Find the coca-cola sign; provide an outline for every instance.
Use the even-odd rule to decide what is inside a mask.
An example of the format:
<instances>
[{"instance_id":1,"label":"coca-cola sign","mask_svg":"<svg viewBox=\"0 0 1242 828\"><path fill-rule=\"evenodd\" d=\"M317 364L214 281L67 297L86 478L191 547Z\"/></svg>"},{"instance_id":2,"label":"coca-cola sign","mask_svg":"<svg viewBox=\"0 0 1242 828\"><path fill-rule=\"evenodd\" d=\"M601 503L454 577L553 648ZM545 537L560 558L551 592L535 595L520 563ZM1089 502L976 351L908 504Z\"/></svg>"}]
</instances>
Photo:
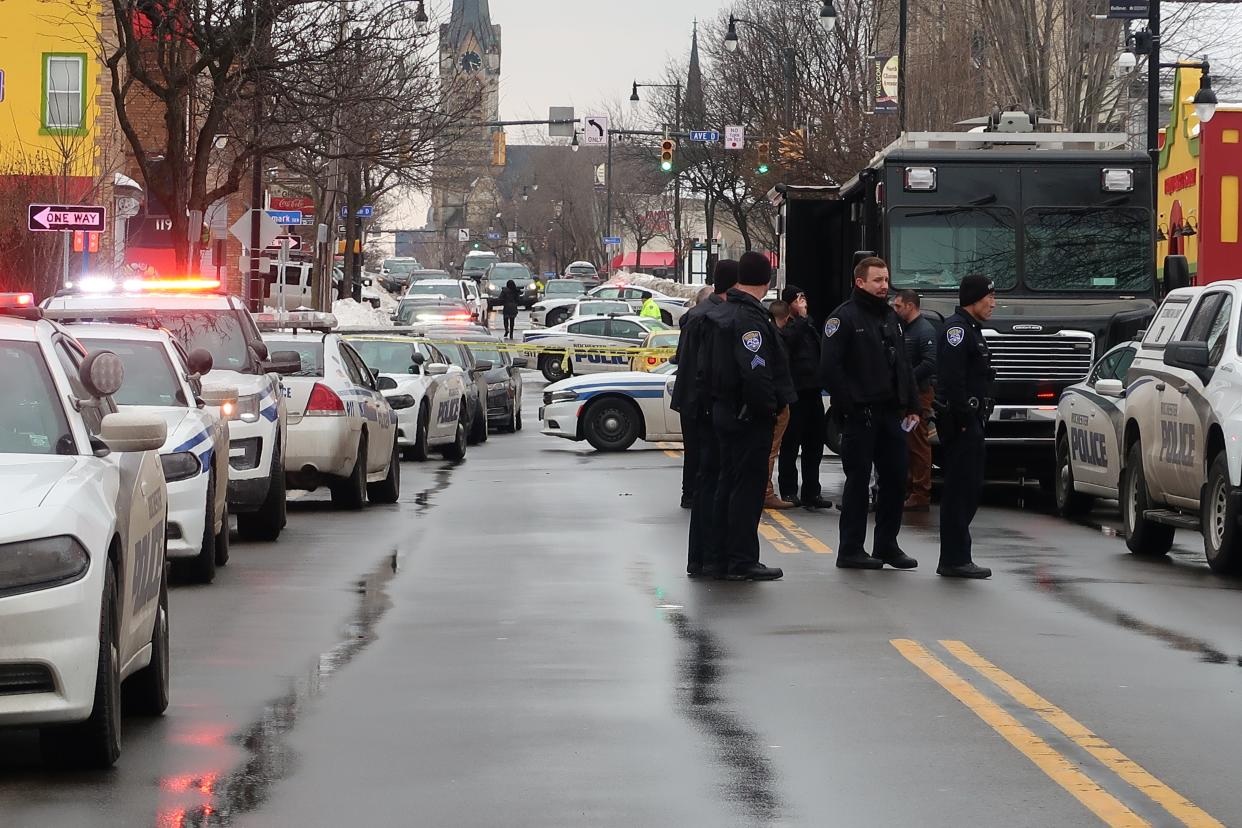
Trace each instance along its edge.
<instances>
[{"instance_id":1,"label":"coca-cola sign","mask_svg":"<svg viewBox=\"0 0 1242 828\"><path fill-rule=\"evenodd\" d=\"M277 211L299 211L305 213L314 213L315 208L313 199L305 196L290 196L286 197L271 197L269 209Z\"/></svg>"}]
</instances>

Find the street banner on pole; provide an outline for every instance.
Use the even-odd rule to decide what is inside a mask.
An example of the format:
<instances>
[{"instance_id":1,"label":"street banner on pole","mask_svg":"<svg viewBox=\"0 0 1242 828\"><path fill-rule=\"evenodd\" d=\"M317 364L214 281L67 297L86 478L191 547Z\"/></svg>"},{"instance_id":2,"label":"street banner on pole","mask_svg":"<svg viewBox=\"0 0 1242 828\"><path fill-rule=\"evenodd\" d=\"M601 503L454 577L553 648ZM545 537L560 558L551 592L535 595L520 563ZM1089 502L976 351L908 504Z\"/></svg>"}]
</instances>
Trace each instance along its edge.
<instances>
[{"instance_id":1,"label":"street banner on pole","mask_svg":"<svg viewBox=\"0 0 1242 828\"><path fill-rule=\"evenodd\" d=\"M876 57L873 111L878 114L896 113L899 103L897 98L898 88L899 60L897 56L881 55Z\"/></svg>"}]
</instances>

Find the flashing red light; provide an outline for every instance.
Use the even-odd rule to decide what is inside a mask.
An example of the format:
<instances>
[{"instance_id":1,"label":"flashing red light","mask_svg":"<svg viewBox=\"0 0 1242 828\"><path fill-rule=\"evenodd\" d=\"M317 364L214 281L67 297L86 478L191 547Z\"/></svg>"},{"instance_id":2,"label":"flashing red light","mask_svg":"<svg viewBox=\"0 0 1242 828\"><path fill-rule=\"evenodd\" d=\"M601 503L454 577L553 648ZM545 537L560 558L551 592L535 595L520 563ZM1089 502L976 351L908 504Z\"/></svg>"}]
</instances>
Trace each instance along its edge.
<instances>
[{"instance_id":1,"label":"flashing red light","mask_svg":"<svg viewBox=\"0 0 1242 828\"><path fill-rule=\"evenodd\" d=\"M29 308L34 307L34 297L33 293L25 292L19 293L0 293L0 308Z\"/></svg>"},{"instance_id":2,"label":"flashing red light","mask_svg":"<svg viewBox=\"0 0 1242 828\"><path fill-rule=\"evenodd\" d=\"M646 359L648 366L655 366L659 364L659 358L649 356Z\"/></svg>"},{"instance_id":3,"label":"flashing red light","mask_svg":"<svg viewBox=\"0 0 1242 828\"><path fill-rule=\"evenodd\" d=\"M1037 399L1056 399L1056 392L1038 392L1036 395Z\"/></svg>"},{"instance_id":4,"label":"flashing red light","mask_svg":"<svg viewBox=\"0 0 1242 828\"><path fill-rule=\"evenodd\" d=\"M474 319L474 315L467 313L451 313L443 317L447 320L470 321Z\"/></svg>"},{"instance_id":5,"label":"flashing red light","mask_svg":"<svg viewBox=\"0 0 1242 828\"><path fill-rule=\"evenodd\" d=\"M220 280L209 278L158 278L138 280L139 289L145 291L185 291L189 292L206 291L217 291L221 285Z\"/></svg>"},{"instance_id":6,"label":"flashing red light","mask_svg":"<svg viewBox=\"0 0 1242 828\"><path fill-rule=\"evenodd\" d=\"M336 393L326 386L317 382L312 388L305 411L307 416L344 416L345 408L341 399Z\"/></svg>"}]
</instances>

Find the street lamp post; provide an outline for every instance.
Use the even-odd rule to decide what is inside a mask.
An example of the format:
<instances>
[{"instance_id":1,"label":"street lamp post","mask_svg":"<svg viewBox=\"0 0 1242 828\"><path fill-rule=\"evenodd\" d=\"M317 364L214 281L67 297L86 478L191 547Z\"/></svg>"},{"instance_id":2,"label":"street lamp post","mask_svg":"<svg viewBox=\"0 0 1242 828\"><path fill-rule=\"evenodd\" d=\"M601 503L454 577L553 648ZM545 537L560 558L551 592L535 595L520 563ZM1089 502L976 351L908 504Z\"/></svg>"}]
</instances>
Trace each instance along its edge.
<instances>
[{"instance_id":1,"label":"street lamp post","mask_svg":"<svg viewBox=\"0 0 1242 828\"><path fill-rule=\"evenodd\" d=\"M637 106L640 101L638 90L642 88L662 88L675 90L674 130L678 132L682 131L682 85L679 80L671 84L647 83L640 83L635 80L632 85L631 104ZM674 192L675 258L678 276L678 281L681 281L682 231L681 204L681 190L680 186L681 172L679 168L674 174Z\"/></svg>"}]
</instances>

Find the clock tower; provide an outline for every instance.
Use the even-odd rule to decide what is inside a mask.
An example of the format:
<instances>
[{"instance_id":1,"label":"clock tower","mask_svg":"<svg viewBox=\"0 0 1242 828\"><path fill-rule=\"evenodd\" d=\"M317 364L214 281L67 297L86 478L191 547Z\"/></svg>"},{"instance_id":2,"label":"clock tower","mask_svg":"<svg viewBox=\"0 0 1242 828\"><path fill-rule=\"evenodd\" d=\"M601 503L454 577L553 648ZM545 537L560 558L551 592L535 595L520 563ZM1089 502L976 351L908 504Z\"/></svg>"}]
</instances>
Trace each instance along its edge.
<instances>
[{"instance_id":1,"label":"clock tower","mask_svg":"<svg viewBox=\"0 0 1242 828\"><path fill-rule=\"evenodd\" d=\"M488 0L454 0L450 20L440 27L439 72L447 110L451 113L466 113L458 118L463 124L474 124L498 120L501 61L501 27L491 22ZM475 235L486 229L485 215L494 205L488 195L493 189L493 134L501 128L464 126L451 132L436 155L431 221L445 241L444 263L461 261L464 251L456 245L459 228L471 228Z\"/></svg>"}]
</instances>

